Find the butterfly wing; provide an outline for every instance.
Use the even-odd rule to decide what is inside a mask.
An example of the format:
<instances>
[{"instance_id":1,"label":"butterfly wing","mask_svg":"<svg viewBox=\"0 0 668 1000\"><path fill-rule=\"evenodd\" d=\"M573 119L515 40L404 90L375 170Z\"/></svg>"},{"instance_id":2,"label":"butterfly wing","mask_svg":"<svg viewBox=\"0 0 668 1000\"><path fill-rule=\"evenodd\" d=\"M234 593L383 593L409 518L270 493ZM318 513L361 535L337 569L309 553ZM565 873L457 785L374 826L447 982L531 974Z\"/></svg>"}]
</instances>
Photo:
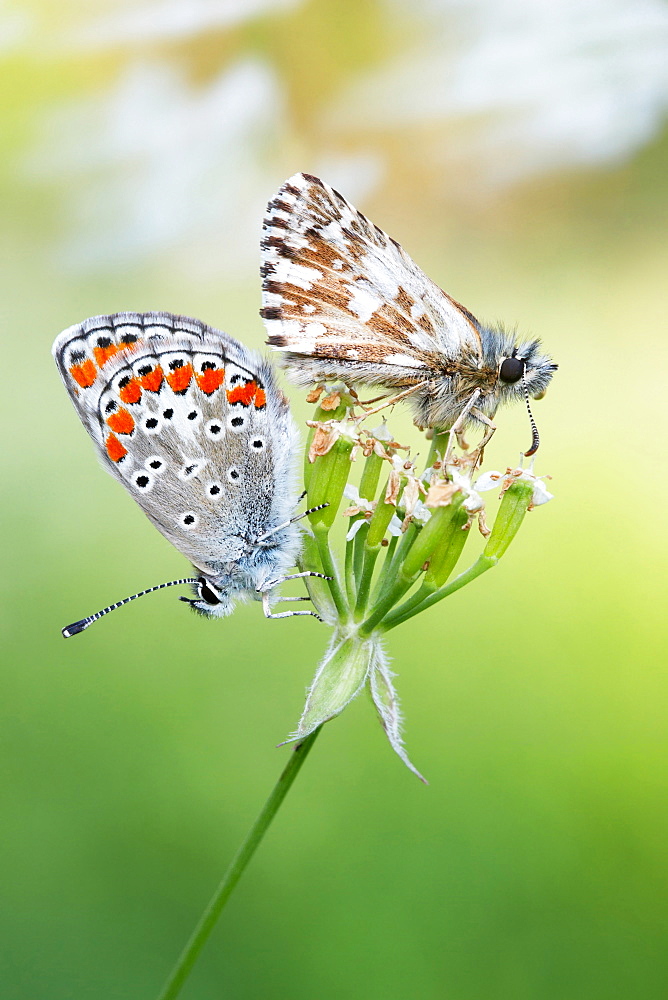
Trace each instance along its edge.
<instances>
[{"instance_id":1,"label":"butterfly wing","mask_svg":"<svg viewBox=\"0 0 668 1000\"><path fill-rule=\"evenodd\" d=\"M270 345L288 354L292 377L304 383L319 377L350 379L391 386L410 385L436 374L448 374L448 363L467 356L475 365L482 355L480 328L476 319L431 281L398 244L349 204L341 195L319 179L307 174L297 174L288 180L268 206L262 244L263 310Z\"/></svg>"},{"instance_id":2,"label":"butterfly wing","mask_svg":"<svg viewBox=\"0 0 668 1000\"><path fill-rule=\"evenodd\" d=\"M292 460L298 435L289 413L288 404L276 385L271 367L233 338L198 321L165 313L125 313L92 318L61 333L52 348L59 371L77 412L93 440L104 466L127 489L157 528L203 573L216 572L248 550L247 542L289 517L293 509Z\"/></svg>"}]
</instances>

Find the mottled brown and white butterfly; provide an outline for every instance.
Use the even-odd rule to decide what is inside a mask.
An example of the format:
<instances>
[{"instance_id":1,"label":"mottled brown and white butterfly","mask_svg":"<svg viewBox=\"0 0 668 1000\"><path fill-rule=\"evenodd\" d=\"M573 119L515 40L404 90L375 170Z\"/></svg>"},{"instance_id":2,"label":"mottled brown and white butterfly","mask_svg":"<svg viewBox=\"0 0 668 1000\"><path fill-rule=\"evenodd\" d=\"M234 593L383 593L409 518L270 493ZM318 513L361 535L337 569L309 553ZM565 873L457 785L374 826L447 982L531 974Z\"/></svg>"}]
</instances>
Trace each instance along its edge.
<instances>
[{"instance_id":1,"label":"mottled brown and white butterfly","mask_svg":"<svg viewBox=\"0 0 668 1000\"><path fill-rule=\"evenodd\" d=\"M315 176L299 172L288 180L268 204L262 243L263 309L269 345L283 353L282 363L292 381L303 386L317 381L340 380L352 386L364 383L404 392L411 400L416 422L422 426L445 428L477 421L492 427L491 419L502 402L544 394L557 366L540 349L539 340L519 341L500 326L485 326L425 275L398 243L362 215L335 190ZM532 418L533 438L530 455L538 448L538 438Z\"/></svg>"}]
</instances>

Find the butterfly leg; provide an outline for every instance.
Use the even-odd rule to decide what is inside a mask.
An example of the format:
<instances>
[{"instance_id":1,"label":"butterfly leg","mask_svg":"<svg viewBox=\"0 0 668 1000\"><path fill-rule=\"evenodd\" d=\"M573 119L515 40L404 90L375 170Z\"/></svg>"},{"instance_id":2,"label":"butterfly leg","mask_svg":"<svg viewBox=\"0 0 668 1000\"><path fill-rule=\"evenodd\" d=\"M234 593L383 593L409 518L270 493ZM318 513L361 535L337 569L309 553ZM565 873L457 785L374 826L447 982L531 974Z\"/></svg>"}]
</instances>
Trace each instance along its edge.
<instances>
[{"instance_id":1,"label":"butterfly leg","mask_svg":"<svg viewBox=\"0 0 668 1000\"><path fill-rule=\"evenodd\" d=\"M299 572L301 573L291 574L265 583L262 589L258 588L258 592L262 594L262 600L263 610L266 618L283 618L295 616L314 616L317 620L322 621L321 617L314 611L289 611L276 613L272 613L269 601L270 595L270 591L280 584L288 580L309 577L316 577L327 580L332 579L324 574L312 571ZM291 601L310 600L310 597L288 597L281 600Z\"/></svg>"},{"instance_id":2,"label":"butterfly leg","mask_svg":"<svg viewBox=\"0 0 668 1000\"><path fill-rule=\"evenodd\" d=\"M474 406L470 411L470 415L474 416L482 423L486 425L487 429L482 439L477 446L471 457L475 459L474 467L481 463L483 457L484 449L491 439L497 427L492 420Z\"/></svg>"},{"instance_id":3,"label":"butterfly leg","mask_svg":"<svg viewBox=\"0 0 668 1000\"><path fill-rule=\"evenodd\" d=\"M480 389L476 389L449 430L448 444L443 462L443 466L447 466L451 460L452 452L455 440L463 429L466 419L475 408L475 404L481 394Z\"/></svg>"},{"instance_id":4,"label":"butterfly leg","mask_svg":"<svg viewBox=\"0 0 668 1000\"><path fill-rule=\"evenodd\" d=\"M360 419L364 419L369 416L374 414L389 406L393 405L402 399L414 393L428 384L426 379L391 397L378 397L385 400L380 405L370 410L367 410ZM368 402L375 402L374 399Z\"/></svg>"},{"instance_id":5,"label":"butterfly leg","mask_svg":"<svg viewBox=\"0 0 668 1000\"><path fill-rule=\"evenodd\" d=\"M357 396L357 401L359 405L363 407L370 406L375 403L388 398L387 394L385 393L382 395L378 396L371 399L362 401Z\"/></svg>"},{"instance_id":6,"label":"butterfly leg","mask_svg":"<svg viewBox=\"0 0 668 1000\"><path fill-rule=\"evenodd\" d=\"M463 428L461 428L455 432L456 437L459 448L463 451L468 451L470 446L465 437L465 432Z\"/></svg>"},{"instance_id":7,"label":"butterfly leg","mask_svg":"<svg viewBox=\"0 0 668 1000\"><path fill-rule=\"evenodd\" d=\"M269 603L269 592L265 590L262 594L262 599L263 611L266 618L271 619L278 619L296 616L315 616L318 621L323 621L314 611L289 611L273 613Z\"/></svg>"}]
</instances>

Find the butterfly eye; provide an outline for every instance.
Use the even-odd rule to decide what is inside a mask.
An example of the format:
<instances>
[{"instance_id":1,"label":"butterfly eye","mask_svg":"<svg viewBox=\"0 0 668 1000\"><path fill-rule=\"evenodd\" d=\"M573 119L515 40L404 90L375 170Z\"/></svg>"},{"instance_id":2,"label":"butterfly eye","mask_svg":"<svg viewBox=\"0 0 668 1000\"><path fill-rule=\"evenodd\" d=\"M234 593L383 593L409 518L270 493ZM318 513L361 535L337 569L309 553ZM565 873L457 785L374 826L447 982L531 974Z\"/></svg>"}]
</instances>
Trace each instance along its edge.
<instances>
[{"instance_id":1,"label":"butterfly eye","mask_svg":"<svg viewBox=\"0 0 668 1000\"><path fill-rule=\"evenodd\" d=\"M199 597L210 605L217 605L221 603L219 598L211 587L210 588L204 580L198 580Z\"/></svg>"},{"instance_id":2,"label":"butterfly eye","mask_svg":"<svg viewBox=\"0 0 668 1000\"><path fill-rule=\"evenodd\" d=\"M500 367L499 376L502 381L508 384L516 383L521 379L525 369L525 364L524 360L513 357L505 358Z\"/></svg>"}]
</instances>

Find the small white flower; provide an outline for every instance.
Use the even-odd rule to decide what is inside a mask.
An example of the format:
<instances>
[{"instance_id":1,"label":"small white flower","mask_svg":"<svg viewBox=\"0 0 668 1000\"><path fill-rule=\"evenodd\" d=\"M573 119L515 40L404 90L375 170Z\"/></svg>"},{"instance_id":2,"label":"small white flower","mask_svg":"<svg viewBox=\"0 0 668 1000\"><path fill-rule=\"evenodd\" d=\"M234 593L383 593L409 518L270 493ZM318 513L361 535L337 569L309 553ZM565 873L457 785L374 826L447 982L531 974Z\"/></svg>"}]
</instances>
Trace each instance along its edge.
<instances>
[{"instance_id":1,"label":"small white flower","mask_svg":"<svg viewBox=\"0 0 668 1000\"><path fill-rule=\"evenodd\" d=\"M501 483L504 477L502 473L495 471L489 471L481 474L477 479L475 483L475 490L478 492L483 492L491 490L500 483Z\"/></svg>"},{"instance_id":2,"label":"small white flower","mask_svg":"<svg viewBox=\"0 0 668 1000\"><path fill-rule=\"evenodd\" d=\"M358 487L350 483L345 486L343 493L343 495L362 511L372 512L374 508L374 503L360 496Z\"/></svg>"},{"instance_id":3,"label":"small white flower","mask_svg":"<svg viewBox=\"0 0 668 1000\"><path fill-rule=\"evenodd\" d=\"M470 477L462 474L455 469L451 469L452 482L461 490L465 497L462 507L470 513L477 513L484 509L485 504L477 491L478 482L476 485L476 489L474 489L471 483Z\"/></svg>"},{"instance_id":4,"label":"small white flower","mask_svg":"<svg viewBox=\"0 0 668 1000\"><path fill-rule=\"evenodd\" d=\"M431 512L421 500L417 500L412 512L412 519L422 524L426 524L431 517Z\"/></svg>"},{"instance_id":5,"label":"small white flower","mask_svg":"<svg viewBox=\"0 0 668 1000\"><path fill-rule=\"evenodd\" d=\"M369 432L370 436L379 441L389 442L393 440L393 436L388 427L387 423L384 420L379 427L373 429Z\"/></svg>"},{"instance_id":6,"label":"small white flower","mask_svg":"<svg viewBox=\"0 0 668 1000\"><path fill-rule=\"evenodd\" d=\"M415 474L415 465L414 461L407 457L403 457L397 454L392 456L391 460L394 471L402 475L406 476Z\"/></svg>"},{"instance_id":7,"label":"small white flower","mask_svg":"<svg viewBox=\"0 0 668 1000\"><path fill-rule=\"evenodd\" d=\"M544 504L555 497L546 488L543 479L548 477L537 477L527 470L522 470L518 468L504 473L497 471L484 472L476 481L475 490L479 492L487 491L500 486L502 494L514 482L523 481L533 484L533 491L530 508Z\"/></svg>"},{"instance_id":8,"label":"small white flower","mask_svg":"<svg viewBox=\"0 0 668 1000\"><path fill-rule=\"evenodd\" d=\"M343 513L353 516L361 513L370 514L374 511L376 505L374 501L370 501L360 496L358 487L349 483L344 488L344 496L351 501L353 506ZM364 517L352 522L346 536L347 541L352 540L364 524L368 522L368 518Z\"/></svg>"},{"instance_id":9,"label":"small white flower","mask_svg":"<svg viewBox=\"0 0 668 1000\"><path fill-rule=\"evenodd\" d=\"M544 483L541 479L537 478L534 481L534 488L532 497L531 506L534 507L544 504L555 497L547 490Z\"/></svg>"},{"instance_id":10,"label":"small white flower","mask_svg":"<svg viewBox=\"0 0 668 1000\"><path fill-rule=\"evenodd\" d=\"M339 436L345 440L354 443L359 443L359 428L354 421L346 420L336 422L339 424Z\"/></svg>"}]
</instances>

